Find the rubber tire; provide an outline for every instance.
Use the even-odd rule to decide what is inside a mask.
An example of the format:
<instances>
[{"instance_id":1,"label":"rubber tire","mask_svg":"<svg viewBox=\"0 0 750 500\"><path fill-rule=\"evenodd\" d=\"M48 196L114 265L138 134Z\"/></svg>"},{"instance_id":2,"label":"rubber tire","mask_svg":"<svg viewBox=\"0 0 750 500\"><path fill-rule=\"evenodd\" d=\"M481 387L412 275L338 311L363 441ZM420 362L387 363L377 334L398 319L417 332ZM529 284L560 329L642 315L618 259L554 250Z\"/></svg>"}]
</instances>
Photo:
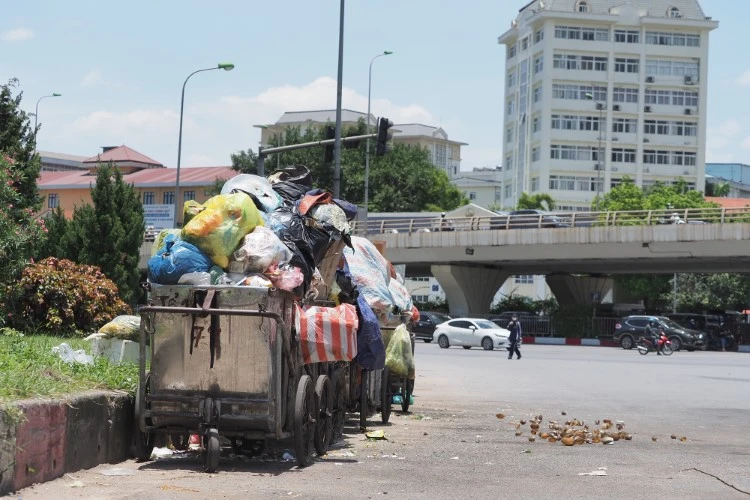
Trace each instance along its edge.
<instances>
[{"instance_id":1,"label":"rubber tire","mask_svg":"<svg viewBox=\"0 0 750 500\"><path fill-rule=\"evenodd\" d=\"M682 347L682 342L680 338L676 336L674 336L669 338L672 344L672 347L673 351L680 351Z\"/></svg>"},{"instance_id":2,"label":"rubber tire","mask_svg":"<svg viewBox=\"0 0 750 500\"><path fill-rule=\"evenodd\" d=\"M471 349L471 346L463 346L463 348L467 350Z\"/></svg>"},{"instance_id":3,"label":"rubber tire","mask_svg":"<svg viewBox=\"0 0 750 500\"><path fill-rule=\"evenodd\" d=\"M330 444L334 443L338 437L343 435L343 431L346 419L346 402L345 393L346 385L344 382L343 368L339 368L334 371L332 379L333 404L332 424L332 430Z\"/></svg>"},{"instance_id":4,"label":"rubber tire","mask_svg":"<svg viewBox=\"0 0 750 500\"><path fill-rule=\"evenodd\" d=\"M140 384L136 391L135 401L134 422L134 454L137 461L145 461L150 459L155 443L155 437L153 432L145 433L140 430L140 419L138 414L139 402L141 398L140 389ZM149 393L150 381L150 373L146 372L145 391L147 395Z\"/></svg>"},{"instance_id":5,"label":"rubber tire","mask_svg":"<svg viewBox=\"0 0 750 500\"><path fill-rule=\"evenodd\" d=\"M448 336L442 335L438 338L438 343L441 348L446 349L450 347L450 344L447 337Z\"/></svg>"},{"instance_id":6,"label":"rubber tire","mask_svg":"<svg viewBox=\"0 0 750 500\"><path fill-rule=\"evenodd\" d=\"M203 452L203 462L204 468L207 473L213 473L217 472L221 453L221 448L218 431L215 429L210 429L204 439L205 444L205 448Z\"/></svg>"},{"instance_id":7,"label":"rubber tire","mask_svg":"<svg viewBox=\"0 0 750 500\"><path fill-rule=\"evenodd\" d=\"M390 381L390 368L385 367L382 372L380 397L381 417L382 423L387 424L389 421L392 410L392 395Z\"/></svg>"},{"instance_id":8,"label":"rubber tire","mask_svg":"<svg viewBox=\"0 0 750 500\"><path fill-rule=\"evenodd\" d=\"M649 354L650 350L649 346L643 341L638 341L637 345L636 346L639 353L639 354L644 355ZM643 348L638 348L641 347Z\"/></svg>"},{"instance_id":9,"label":"rubber tire","mask_svg":"<svg viewBox=\"0 0 750 500\"><path fill-rule=\"evenodd\" d=\"M414 380L404 379L404 382L402 386L402 400L401 404L402 412L408 412L410 405L410 400L413 392L414 384Z\"/></svg>"},{"instance_id":10,"label":"rubber tire","mask_svg":"<svg viewBox=\"0 0 750 500\"><path fill-rule=\"evenodd\" d=\"M310 376L306 375L302 375L299 380L295 399L294 418L294 441L296 456L296 460L299 467L305 467L311 463L311 457L310 452L315 429L312 415L317 415L315 400L315 396Z\"/></svg>"},{"instance_id":11,"label":"rubber tire","mask_svg":"<svg viewBox=\"0 0 750 500\"><path fill-rule=\"evenodd\" d=\"M424 339L422 340L426 343L431 343L432 341L432 339Z\"/></svg>"},{"instance_id":12,"label":"rubber tire","mask_svg":"<svg viewBox=\"0 0 750 500\"><path fill-rule=\"evenodd\" d=\"M317 455L321 456L326 454L329 448L333 431L332 423L333 407L333 398L331 381L327 375L320 375L317 379L315 390L315 397L317 405L317 418L314 439L314 445Z\"/></svg>"},{"instance_id":13,"label":"rubber tire","mask_svg":"<svg viewBox=\"0 0 750 500\"><path fill-rule=\"evenodd\" d=\"M674 351L671 345L664 345L662 348L662 354L666 356L670 356Z\"/></svg>"},{"instance_id":14,"label":"rubber tire","mask_svg":"<svg viewBox=\"0 0 750 500\"><path fill-rule=\"evenodd\" d=\"M487 351L491 351L494 350L494 344L493 340L489 337L486 337L482 339L482 348Z\"/></svg>"},{"instance_id":15,"label":"rubber tire","mask_svg":"<svg viewBox=\"0 0 750 500\"><path fill-rule=\"evenodd\" d=\"M636 344L632 336L628 335L623 335L620 340L620 344L623 349L629 350L633 349L633 348Z\"/></svg>"}]
</instances>

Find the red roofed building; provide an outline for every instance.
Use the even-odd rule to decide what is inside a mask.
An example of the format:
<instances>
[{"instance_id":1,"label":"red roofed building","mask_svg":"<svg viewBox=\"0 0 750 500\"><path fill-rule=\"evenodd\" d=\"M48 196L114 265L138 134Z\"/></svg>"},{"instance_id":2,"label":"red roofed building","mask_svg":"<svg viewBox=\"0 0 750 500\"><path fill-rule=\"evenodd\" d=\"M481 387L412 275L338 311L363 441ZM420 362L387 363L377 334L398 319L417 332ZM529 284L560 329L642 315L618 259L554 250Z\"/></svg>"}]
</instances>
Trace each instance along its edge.
<instances>
[{"instance_id":1,"label":"red roofed building","mask_svg":"<svg viewBox=\"0 0 750 500\"><path fill-rule=\"evenodd\" d=\"M738 198L716 197L705 197L705 201L716 203L723 208L745 208L750 207L750 198Z\"/></svg>"},{"instance_id":2,"label":"red roofed building","mask_svg":"<svg viewBox=\"0 0 750 500\"><path fill-rule=\"evenodd\" d=\"M68 217L72 216L74 207L92 203L90 189L96 182L96 172L99 164L112 162L123 174L124 182L133 185L144 206L147 226L152 225L158 228L171 227L172 220L171 211L174 207L176 175L177 169L168 167L124 145L119 147L105 148L103 152L82 162L88 169L65 171L42 171L37 184L43 200L43 212L52 210L60 206ZM180 167L180 193L181 197L180 210L184 201L193 200L202 203L216 194L215 187L217 180L227 180L239 174L227 165L215 167Z\"/></svg>"}]
</instances>

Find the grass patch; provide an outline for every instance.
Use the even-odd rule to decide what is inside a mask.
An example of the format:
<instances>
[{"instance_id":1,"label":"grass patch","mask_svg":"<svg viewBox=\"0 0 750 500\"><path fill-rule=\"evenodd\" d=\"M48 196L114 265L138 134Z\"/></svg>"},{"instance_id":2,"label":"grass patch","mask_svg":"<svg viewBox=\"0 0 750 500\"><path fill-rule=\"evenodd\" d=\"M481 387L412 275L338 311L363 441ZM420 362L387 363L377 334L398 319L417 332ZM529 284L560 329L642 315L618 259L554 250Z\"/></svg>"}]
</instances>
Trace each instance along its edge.
<instances>
[{"instance_id":1,"label":"grass patch","mask_svg":"<svg viewBox=\"0 0 750 500\"><path fill-rule=\"evenodd\" d=\"M23 335L13 330L3 329L0 333L0 404L22 399L51 397L94 389L124 390L134 393L138 382L138 365L133 363L124 363L118 366L112 365L106 358L96 358L94 365L66 364L51 349L63 342L68 343L74 350L83 349L90 354L90 344L82 339L56 337L43 335Z\"/></svg>"}]
</instances>

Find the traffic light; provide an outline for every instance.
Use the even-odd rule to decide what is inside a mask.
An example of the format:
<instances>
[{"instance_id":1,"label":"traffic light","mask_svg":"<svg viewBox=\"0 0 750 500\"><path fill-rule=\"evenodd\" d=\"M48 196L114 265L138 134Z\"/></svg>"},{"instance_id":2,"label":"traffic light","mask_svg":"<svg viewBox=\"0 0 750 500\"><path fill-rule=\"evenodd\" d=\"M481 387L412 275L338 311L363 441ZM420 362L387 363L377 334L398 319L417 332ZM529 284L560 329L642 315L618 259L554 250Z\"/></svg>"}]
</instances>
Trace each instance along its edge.
<instances>
[{"instance_id":1,"label":"traffic light","mask_svg":"<svg viewBox=\"0 0 750 500\"><path fill-rule=\"evenodd\" d=\"M379 118L376 148L376 156L384 156L388 150L387 146L387 142L392 138L392 133L389 132L389 129L393 126L393 122L386 118L382 117Z\"/></svg>"},{"instance_id":2,"label":"traffic light","mask_svg":"<svg viewBox=\"0 0 750 500\"><path fill-rule=\"evenodd\" d=\"M334 159L334 144L324 145L324 163L332 163ZM335 127L329 125L325 127L325 139L328 140L335 139Z\"/></svg>"}]
</instances>

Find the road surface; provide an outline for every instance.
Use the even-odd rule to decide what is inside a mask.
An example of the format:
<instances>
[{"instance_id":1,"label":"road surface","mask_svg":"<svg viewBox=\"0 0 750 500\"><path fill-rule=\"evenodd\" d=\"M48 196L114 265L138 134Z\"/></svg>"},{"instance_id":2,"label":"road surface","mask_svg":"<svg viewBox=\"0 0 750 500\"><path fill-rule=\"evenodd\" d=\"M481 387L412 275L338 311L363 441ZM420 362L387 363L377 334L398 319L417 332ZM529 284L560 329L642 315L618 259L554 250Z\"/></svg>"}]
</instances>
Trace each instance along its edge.
<instances>
[{"instance_id":1,"label":"road surface","mask_svg":"<svg viewBox=\"0 0 750 500\"><path fill-rule=\"evenodd\" d=\"M415 401L410 414L393 413L390 425L379 425L378 415L370 420L370 429L383 429L388 440L370 441L356 431L354 418L339 446L304 470L271 455L259 458L235 457L226 449L217 474L202 473L199 458L190 454L143 463L106 464L20 491L21 498L292 498L592 498L632 499L643 498L748 498L750 483L750 355L741 353L679 352L670 357L644 356L617 348L525 345L522 360L508 360L506 351L447 349L419 342L416 353L417 373ZM609 445L587 444L569 447L539 439L530 443L529 420L534 416L543 416L541 431L547 428L549 421L581 420L593 429L596 420L622 421L633 440L620 440ZM521 436L516 436L516 425L525 420Z\"/></svg>"}]
</instances>

